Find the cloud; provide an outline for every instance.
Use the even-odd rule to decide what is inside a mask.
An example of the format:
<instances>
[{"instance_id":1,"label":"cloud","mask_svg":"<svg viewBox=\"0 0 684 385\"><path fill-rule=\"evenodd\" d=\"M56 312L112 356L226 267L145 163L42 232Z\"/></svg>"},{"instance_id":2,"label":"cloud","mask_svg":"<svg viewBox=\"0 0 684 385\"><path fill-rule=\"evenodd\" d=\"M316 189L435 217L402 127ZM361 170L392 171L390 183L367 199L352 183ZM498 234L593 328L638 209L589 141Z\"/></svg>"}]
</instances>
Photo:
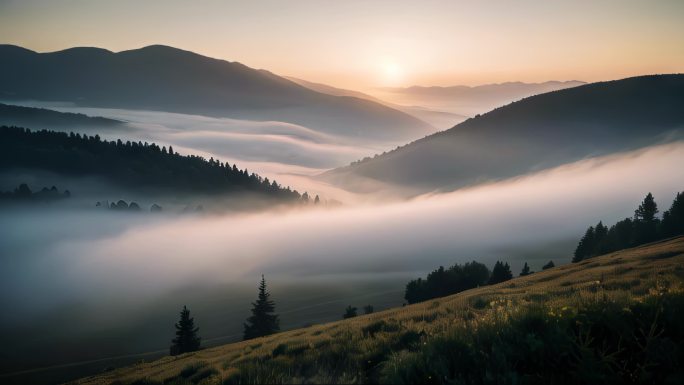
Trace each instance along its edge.
<instances>
[{"instance_id":1,"label":"cloud","mask_svg":"<svg viewBox=\"0 0 684 385\"><path fill-rule=\"evenodd\" d=\"M294 209L249 213L175 217L170 216L131 220L125 216L87 212L66 215L56 210L28 216L4 215L1 221L3 253L32 261L37 253L46 264L31 264L31 283L39 281L46 297L57 297L61 291L88 297L104 292L123 297L135 292L137 297L152 296L194 282L230 282L250 279L263 272L280 279L302 280L324 276L351 276L372 273L378 276L397 273L419 275L440 265L476 259L491 262L495 259L511 259L515 270L523 260L530 260L533 268L549 259L568 261L574 244L587 226L602 220L607 224L628 216L647 192L652 191L664 211L682 185L684 172L679 166L684 159L684 146L682 142L614 156L587 160L527 176L444 194L425 195L410 201L353 205L334 209ZM3 269L7 286L18 281L11 265ZM20 286L5 288L5 292L21 295ZM58 227L60 237L49 236Z\"/></svg>"}]
</instances>

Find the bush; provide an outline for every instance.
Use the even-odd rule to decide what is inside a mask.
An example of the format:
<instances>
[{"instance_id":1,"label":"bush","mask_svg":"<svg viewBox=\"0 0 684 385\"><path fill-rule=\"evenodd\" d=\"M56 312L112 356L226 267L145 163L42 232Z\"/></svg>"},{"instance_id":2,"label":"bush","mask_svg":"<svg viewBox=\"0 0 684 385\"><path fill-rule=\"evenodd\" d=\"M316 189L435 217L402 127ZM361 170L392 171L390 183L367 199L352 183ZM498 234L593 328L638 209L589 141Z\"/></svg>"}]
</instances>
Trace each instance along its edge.
<instances>
[{"instance_id":1,"label":"bush","mask_svg":"<svg viewBox=\"0 0 684 385\"><path fill-rule=\"evenodd\" d=\"M554 383L674 383L684 378L684 325L681 321L684 314L684 294L652 298L645 302L625 306L610 301L598 303L576 312L566 308L554 310L539 306L526 308L523 312L514 314L509 321L494 321L479 325L476 329L466 326L457 327L449 334L432 339L419 351L410 354L404 353L391 355L381 374L381 382L394 383L458 383L479 384L496 383L513 384Z\"/></svg>"}]
</instances>

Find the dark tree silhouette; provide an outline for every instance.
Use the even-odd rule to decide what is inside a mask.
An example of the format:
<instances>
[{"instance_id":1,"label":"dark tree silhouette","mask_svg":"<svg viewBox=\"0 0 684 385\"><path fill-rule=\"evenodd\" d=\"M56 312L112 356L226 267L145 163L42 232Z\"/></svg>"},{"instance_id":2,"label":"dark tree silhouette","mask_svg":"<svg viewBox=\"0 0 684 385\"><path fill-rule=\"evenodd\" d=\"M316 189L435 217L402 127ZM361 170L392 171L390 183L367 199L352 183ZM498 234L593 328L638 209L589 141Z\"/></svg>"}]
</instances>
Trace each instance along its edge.
<instances>
[{"instance_id":1,"label":"dark tree silhouette","mask_svg":"<svg viewBox=\"0 0 684 385\"><path fill-rule=\"evenodd\" d=\"M652 194L649 192L637 209L635 210L634 217L634 235L633 244L636 245L642 244L654 241L658 239L658 234L659 220L656 216L658 212L657 205Z\"/></svg>"},{"instance_id":2,"label":"dark tree silhouette","mask_svg":"<svg viewBox=\"0 0 684 385\"><path fill-rule=\"evenodd\" d=\"M102 140L98 135L92 136L43 130L34 132L25 128L1 126L0 131L0 171L16 168L36 168L67 175L80 176L96 175L133 189L148 190L177 194L197 193L210 194L241 193L248 192L270 200L295 202L303 199L298 192L279 186L275 181L266 185L262 177L214 159L207 160L199 156L181 156L152 143L113 141Z\"/></svg>"},{"instance_id":3,"label":"dark tree silhouette","mask_svg":"<svg viewBox=\"0 0 684 385\"><path fill-rule=\"evenodd\" d=\"M520 275L521 276L526 276L531 274L532 273L533 273L530 269L527 263L528 262L525 262L521 272Z\"/></svg>"},{"instance_id":4,"label":"dark tree silhouette","mask_svg":"<svg viewBox=\"0 0 684 385\"><path fill-rule=\"evenodd\" d=\"M549 261L549 262L542 266L542 270L550 269L551 268L555 267L555 265L553 261Z\"/></svg>"},{"instance_id":5,"label":"dark tree silhouette","mask_svg":"<svg viewBox=\"0 0 684 385\"><path fill-rule=\"evenodd\" d=\"M26 183L22 183L12 191L0 192L0 203L4 202L39 203L37 202L44 203L70 198L71 194L67 189L61 194L55 185L50 188L45 187L34 193Z\"/></svg>"},{"instance_id":6,"label":"dark tree silhouette","mask_svg":"<svg viewBox=\"0 0 684 385\"><path fill-rule=\"evenodd\" d=\"M350 305L345 309L345 313L343 315L343 319L347 319L349 318L356 317L357 315L357 308Z\"/></svg>"},{"instance_id":7,"label":"dark tree silhouette","mask_svg":"<svg viewBox=\"0 0 684 385\"><path fill-rule=\"evenodd\" d=\"M594 227L590 226L587 230L576 248L572 262L578 262L584 259L588 258L592 256L592 251L595 247L594 238Z\"/></svg>"},{"instance_id":8,"label":"dark tree silhouette","mask_svg":"<svg viewBox=\"0 0 684 385\"><path fill-rule=\"evenodd\" d=\"M172 341L173 344L170 349L170 355L176 355L199 350L201 340L197 333L199 329L194 324L194 319L190 316L190 312L185 305L180 313L180 318L179 322L175 324L176 332L176 336Z\"/></svg>"},{"instance_id":9,"label":"dark tree silhouette","mask_svg":"<svg viewBox=\"0 0 684 385\"><path fill-rule=\"evenodd\" d=\"M491 285L503 282L512 279L513 276L508 263L502 263L504 262L497 261L494 266L489 280L489 284Z\"/></svg>"},{"instance_id":10,"label":"dark tree silhouette","mask_svg":"<svg viewBox=\"0 0 684 385\"><path fill-rule=\"evenodd\" d=\"M634 217L635 221L654 221L658 212L657 205L652 194L649 192L637 209L635 211Z\"/></svg>"},{"instance_id":11,"label":"dark tree silhouette","mask_svg":"<svg viewBox=\"0 0 684 385\"><path fill-rule=\"evenodd\" d=\"M374 310L373 306L369 304L363 307L364 313L365 314L370 314L374 312Z\"/></svg>"},{"instance_id":12,"label":"dark tree silhouette","mask_svg":"<svg viewBox=\"0 0 684 385\"><path fill-rule=\"evenodd\" d=\"M684 193L677 193L676 197L673 202L669 210L665 211L661 222L661 236L665 238L684 234Z\"/></svg>"},{"instance_id":13,"label":"dark tree silhouette","mask_svg":"<svg viewBox=\"0 0 684 385\"><path fill-rule=\"evenodd\" d=\"M573 262L578 262L582 260L650 242L678 235L684 234L684 193L678 193L670 209L663 213L663 221L659 220L657 216L658 210L653 194L648 193L635 212L633 218L626 218L610 227L603 226L601 221L595 227L590 227L580 241L575 251Z\"/></svg>"},{"instance_id":14,"label":"dark tree silhouette","mask_svg":"<svg viewBox=\"0 0 684 385\"><path fill-rule=\"evenodd\" d=\"M252 314L244 325L244 340L246 340L273 334L280 330L279 323L279 317L274 313L275 309L275 303L269 299L270 295L266 290L266 284L264 276L262 276L258 291L258 296L257 301L252 303Z\"/></svg>"},{"instance_id":15,"label":"dark tree silhouette","mask_svg":"<svg viewBox=\"0 0 684 385\"><path fill-rule=\"evenodd\" d=\"M441 267L427 275L426 281L420 278L409 282L406 287L404 298L410 303L415 303L438 297L446 296L483 285L487 284L489 277L489 271L486 266L480 263L473 261L462 265L456 264L447 269Z\"/></svg>"}]
</instances>

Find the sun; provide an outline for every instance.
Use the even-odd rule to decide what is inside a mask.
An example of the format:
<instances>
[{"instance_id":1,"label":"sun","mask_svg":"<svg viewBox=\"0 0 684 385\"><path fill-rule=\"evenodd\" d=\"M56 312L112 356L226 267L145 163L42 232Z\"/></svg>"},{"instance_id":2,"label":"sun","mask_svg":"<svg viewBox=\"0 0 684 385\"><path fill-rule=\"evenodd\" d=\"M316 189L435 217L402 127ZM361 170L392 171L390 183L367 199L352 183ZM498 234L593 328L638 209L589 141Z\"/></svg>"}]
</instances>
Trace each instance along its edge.
<instances>
[{"instance_id":1,"label":"sun","mask_svg":"<svg viewBox=\"0 0 684 385\"><path fill-rule=\"evenodd\" d=\"M382 68L383 82L387 85L394 86L399 85L402 81L404 76L404 72L401 66L397 62L393 61L388 61L383 64Z\"/></svg>"}]
</instances>

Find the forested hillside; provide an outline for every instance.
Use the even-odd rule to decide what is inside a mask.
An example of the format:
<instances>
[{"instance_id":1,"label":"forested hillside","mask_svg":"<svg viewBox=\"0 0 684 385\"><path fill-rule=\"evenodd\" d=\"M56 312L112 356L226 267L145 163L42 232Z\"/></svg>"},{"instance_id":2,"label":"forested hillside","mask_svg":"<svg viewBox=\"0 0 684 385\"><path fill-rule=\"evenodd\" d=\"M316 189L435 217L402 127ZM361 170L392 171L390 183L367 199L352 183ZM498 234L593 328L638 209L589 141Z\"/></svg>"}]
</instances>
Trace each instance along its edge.
<instances>
[{"instance_id":1,"label":"forested hillside","mask_svg":"<svg viewBox=\"0 0 684 385\"><path fill-rule=\"evenodd\" d=\"M60 174L76 176L95 176L102 177L122 186L140 190L169 193L202 194L222 194L248 192L279 200L294 201L303 199L299 193L248 171L211 158L207 160L199 156L178 154L171 148L161 147L153 143L114 141L102 140L98 135L92 136L43 130L38 132L22 128L2 126L0 130L0 170L23 169L33 169L50 171ZM309 199L305 193L304 199Z\"/></svg>"}]
</instances>

